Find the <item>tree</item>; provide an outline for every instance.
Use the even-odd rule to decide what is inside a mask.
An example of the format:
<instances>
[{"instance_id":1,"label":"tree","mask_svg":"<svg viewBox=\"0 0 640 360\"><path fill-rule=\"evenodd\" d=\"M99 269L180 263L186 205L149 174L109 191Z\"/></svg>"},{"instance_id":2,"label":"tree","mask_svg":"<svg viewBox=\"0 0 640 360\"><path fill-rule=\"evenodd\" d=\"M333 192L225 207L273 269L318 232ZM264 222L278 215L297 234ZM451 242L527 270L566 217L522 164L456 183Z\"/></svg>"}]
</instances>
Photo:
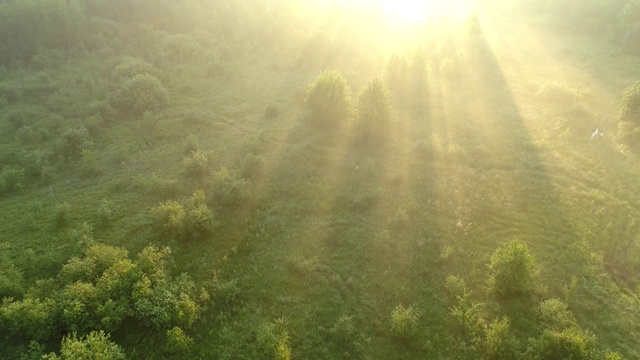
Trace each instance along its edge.
<instances>
[{"instance_id":1,"label":"tree","mask_svg":"<svg viewBox=\"0 0 640 360\"><path fill-rule=\"evenodd\" d=\"M158 78L149 74L138 74L123 81L119 87L109 98L109 102L113 108L123 113L135 115L139 115L147 111L161 110L168 105L168 94Z\"/></svg>"},{"instance_id":2,"label":"tree","mask_svg":"<svg viewBox=\"0 0 640 360\"><path fill-rule=\"evenodd\" d=\"M622 142L633 147L635 149L640 148L640 81L629 87L624 91L622 105L619 111L618 120L619 118L618 129L618 133Z\"/></svg>"},{"instance_id":3,"label":"tree","mask_svg":"<svg viewBox=\"0 0 640 360\"><path fill-rule=\"evenodd\" d=\"M358 124L358 128L365 140L377 142L386 136L388 132L390 117L390 110L388 93L381 79L375 79L370 82L360 94L358 98L358 112L357 116Z\"/></svg>"},{"instance_id":4,"label":"tree","mask_svg":"<svg viewBox=\"0 0 640 360\"><path fill-rule=\"evenodd\" d=\"M495 250L488 265L490 272L489 284L492 291L497 297L511 297L527 295L533 293L535 282L535 260L524 243L513 241Z\"/></svg>"},{"instance_id":5,"label":"tree","mask_svg":"<svg viewBox=\"0 0 640 360\"><path fill-rule=\"evenodd\" d=\"M350 108L350 90L345 77L336 71L332 71L326 70L317 77L310 87L306 101L307 106L311 112L311 118L314 124L321 126L332 127L337 125L346 120L349 114Z\"/></svg>"},{"instance_id":6,"label":"tree","mask_svg":"<svg viewBox=\"0 0 640 360\"><path fill-rule=\"evenodd\" d=\"M47 355L44 359L55 360L74 360L78 359L89 360L122 360L127 359L122 348L110 340L110 334L100 331L96 332L94 331L85 336L78 338L76 332L66 336L62 339L61 354L59 357L54 354Z\"/></svg>"}]
</instances>

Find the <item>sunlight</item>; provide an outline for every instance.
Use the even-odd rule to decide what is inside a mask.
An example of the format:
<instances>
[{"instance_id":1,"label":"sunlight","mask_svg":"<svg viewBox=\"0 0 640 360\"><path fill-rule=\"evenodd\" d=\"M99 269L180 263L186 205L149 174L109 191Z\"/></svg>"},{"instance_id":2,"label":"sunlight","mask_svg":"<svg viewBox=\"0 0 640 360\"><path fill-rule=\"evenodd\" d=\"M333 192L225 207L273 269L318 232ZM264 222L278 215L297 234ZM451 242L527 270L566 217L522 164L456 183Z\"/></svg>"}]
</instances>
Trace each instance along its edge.
<instances>
[{"instance_id":1,"label":"sunlight","mask_svg":"<svg viewBox=\"0 0 640 360\"><path fill-rule=\"evenodd\" d=\"M468 16L472 10L472 0L382 0L382 4L384 13L399 20L415 24L423 22L429 18L441 18L460 19Z\"/></svg>"}]
</instances>

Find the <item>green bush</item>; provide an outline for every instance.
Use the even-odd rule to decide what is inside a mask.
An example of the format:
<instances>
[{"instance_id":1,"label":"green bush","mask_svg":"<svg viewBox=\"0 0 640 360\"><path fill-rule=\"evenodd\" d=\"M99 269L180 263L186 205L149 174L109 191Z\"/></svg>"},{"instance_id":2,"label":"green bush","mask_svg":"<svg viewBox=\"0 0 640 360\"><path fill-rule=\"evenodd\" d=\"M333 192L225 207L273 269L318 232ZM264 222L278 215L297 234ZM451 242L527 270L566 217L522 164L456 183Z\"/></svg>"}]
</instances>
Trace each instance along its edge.
<instances>
[{"instance_id":1,"label":"green bush","mask_svg":"<svg viewBox=\"0 0 640 360\"><path fill-rule=\"evenodd\" d=\"M221 207L238 206L244 202L248 194L247 184L245 180L241 178L234 172L229 171L228 169L224 167L214 173L212 177L212 197L216 205Z\"/></svg>"},{"instance_id":2,"label":"green bush","mask_svg":"<svg viewBox=\"0 0 640 360\"><path fill-rule=\"evenodd\" d=\"M335 71L326 70L318 76L309 88L307 97L306 104L311 113L311 119L314 124L321 126L330 128L338 125L342 123L347 119L350 109L350 90L346 80L343 75Z\"/></svg>"},{"instance_id":3,"label":"green bush","mask_svg":"<svg viewBox=\"0 0 640 360\"><path fill-rule=\"evenodd\" d=\"M26 298L21 301L14 301L13 298L4 298L0 307L0 323L6 333L19 336L24 336L31 339L38 340L44 340L50 338L57 329L59 312L55 301L49 298L42 300L38 299Z\"/></svg>"},{"instance_id":4,"label":"green bush","mask_svg":"<svg viewBox=\"0 0 640 360\"><path fill-rule=\"evenodd\" d=\"M59 203L55 206L53 214L53 221L56 228L61 228L69 224L71 216L71 205L66 202L62 202L64 203Z\"/></svg>"},{"instance_id":5,"label":"green bush","mask_svg":"<svg viewBox=\"0 0 640 360\"><path fill-rule=\"evenodd\" d=\"M418 323L418 312L412 307L405 308L401 305L397 305L391 313L391 332L396 338L403 339L408 339L412 337L416 334Z\"/></svg>"},{"instance_id":6,"label":"green bush","mask_svg":"<svg viewBox=\"0 0 640 360\"><path fill-rule=\"evenodd\" d=\"M260 178L264 172L265 168L265 161L264 156L260 155L248 154L244 159L241 168L241 173L244 178L254 180Z\"/></svg>"},{"instance_id":7,"label":"green bush","mask_svg":"<svg viewBox=\"0 0 640 360\"><path fill-rule=\"evenodd\" d=\"M618 134L621 140L626 144L631 146L637 150L640 146L637 144L640 144L640 81L625 89L622 104L618 116L619 123L618 126Z\"/></svg>"},{"instance_id":8,"label":"green bush","mask_svg":"<svg viewBox=\"0 0 640 360\"><path fill-rule=\"evenodd\" d=\"M80 170L83 175L87 177L96 176L102 174L104 170L97 157L95 153L91 150L86 149L82 149L81 154L81 161Z\"/></svg>"},{"instance_id":9,"label":"green bush","mask_svg":"<svg viewBox=\"0 0 640 360\"><path fill-rule=\"evenodd\" d=\"M190 155L186 156L183 161L183 165L186 176L196 179L202 179L206 177L209 173L209 161L207 156L203 151L197 150L190 153Z\"/></svg>"},{"instance_id":10,"label":"green bush","mask_svg":"<svg viewBox=\"0 0 640 360\"><path fill-rule=\"evenodd\" d=\"M22 295L23 291L23 276L22 271L12 264L2 264L0 268L0 299L6 297L16 297Z\"/></svg>"},{"instance_id":11,"label":"green bush","mask_svg":"<svg viewBox=\"0 0 640 360\"><path fill-rule=\"evenodd\" d=\"M86 128L82 127L80 128L72 128L64 130L58 139L57 148L57 154L62 158L66 160L76 160L81 158L83 149L88 149L92 147L92 145L88 140L88 132Z\"/></svg>"},{"instance_id":12,"label":"green bush","mask_svg":"<svg viewBox=\"0 0 640 360\"><path fill-rule=\"evenodd\" d=\"M154 76L158 76L159 72L157 68L153 65L141 59L136 58L128 56L125 56L120 59L120 62L116 65L111 74L111 78L115 81L119 82L123 80L135 77L136 75L147 74Z\"/></svg>"},{"instance_id":13,"label":"green bush","mask_svg":"<svg viewBox=\"0 0 640 360\"><path fill-rule=\"evenodd\" d=\"M19 190L23 188L25 183L25 170L22 168L8 167L0 170L0 194L5 194L14 192Z\"/></svg>"},{"instance_id":14,"label":"green bush","mask_svg":"<svg viewBox=\"0 0 640 360\"><path fill-rule=\"evenodd\" d=\"M206 196L203 190L198 190L183 204L175 201L171 201L161 204L157 207L152 209L152 213L158 226L165 235L175 240L184 241L203 240L210 237L216 225L213 214L206 204Z\"/></svg>"},{"instance_id":15,"label":"green bush","mask_svg":"<svg viewBox=\"0 0 640 360\"><path fill-rule=\"evenodd\" d=\"M380 79L375 79L370 82L360 94L358 98L357 120L358 130L365 141L378 143L386 137L389 131L390 113L389 101L387 91L383 83Z\"/></svg>"},{"instance_id":16,"label":"green bush","mask_svg":"<svg viewBox=\"0 0 640 360\"><path fill-rule=\"evenodd\" d=\"M167 60L171 62L177 63L191 60L203 55L203 47L193 39L190 35L184 34L175 34L164 37L160 42L159 47L159 52L162 60Z\"/></svg>"},{"instance_id":17,"label":"green bush","mask_svg":"<svg viewBox=\"0 0 640 360\"><path fill-rule=\"evenodd\" d=\"M488 267L490 272L489 285L491 290L496 297L508 297L529 295L533 293L535 286L535 260L524 243L513 241L508 244L496 249L492 255Z\"/></svg>"},{"instance_id":18,"label":"green bush","mask_svg":"<svg viewBox=\"0 0 640 360\"><path fill-rule=\"evenodd\" d=\"M284 319L277 319L276 321L262 324L257 330L256 336L258 344L262 353L262 358L266 359L283 360L290 360L291 356L291 350L289 342L289 335L285 324Z\"/></svg>"},{"instance_id":19,"label":"green bush","mask_svg":"<svg viewBox=\"0 0 640 360\"><path fill-rule=\"evenodd\" d=\"M47 355L44 359L55 360L59 359L64 360L74 360L78 359L91 360L122 360L126 359L123 349L115 343L110 340L110 334L100 331L91 331L87 336L78 337L75 332L63 338L59 357L54 354Z\"/></svg>"},{"instance_id":20,"label":"green bush","mask_svg":"<svg viewBox=\"0 0 640 360\"><path fill-rule=\"evenodd\" d=\"M536 359L545 360L569 359L576 360L591 360L597 358L597 352L595 348L596 342L596 337L592 333L573 327L560 331L555 331L546 329L541 336L533 341L534 351L536 355Z\"/></svg>"},{"instance_id":21,"label":"green bush","mask_svg":"<svg viewBox=\"0 0 640 360\"><path fill-rule=\"evenodd\" d=\"M194 343L193 338L189 337L180 327L176 326L171 329L166 331L167 341L165 345L165 349L168 353L176 356L183 355L187 354L192 347Z\"/></svg>"},{"instance_id":22,"label":"green bush","mask_svg":"<svg viewBox=\"0 0 640 360\"><path fill-rule=\"evenodd\" d=\"M168 105L168 94L158 78L149 74L138 74L122 82L115 92L110 95L109 100L110 105L121 113L135 115L140 115L146 111L155 111L163 109Z\"/></svg>"},{"instance_id":23,"label":"green bush","mask_svg":"<svg viewBox=\"0 0 640 360\"><path fill-rule=\"evenodd\" d=\"M511 334L510 327L510 320L508 317L504 317L500 320L496 319L487 325L485 329L485 335L484 348L487 359L496 360L502 359L507 360L518 358L518 343L515 337Z\"/></svg>"}]
</instances>

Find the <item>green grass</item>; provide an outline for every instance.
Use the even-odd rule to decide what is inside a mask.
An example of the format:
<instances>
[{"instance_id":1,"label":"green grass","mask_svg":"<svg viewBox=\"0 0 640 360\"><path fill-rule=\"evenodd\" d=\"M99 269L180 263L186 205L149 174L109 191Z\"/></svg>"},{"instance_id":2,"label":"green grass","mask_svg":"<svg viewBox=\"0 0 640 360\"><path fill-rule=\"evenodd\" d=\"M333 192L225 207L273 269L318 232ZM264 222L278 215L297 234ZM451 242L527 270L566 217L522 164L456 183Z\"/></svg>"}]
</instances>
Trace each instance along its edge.
<instances>
[{"instance_id":1,"label":"green grass","mask_svg":"<svg viewBox=\"0 0 640 360\"><path fill-rule=\"evenodd\" d=\"M96 53L78 54L57 67L10 69L0 79L0 89L11 105L0 109L2 165L14 165L24 152L39 149L50 153L56 177L50 181L27 178L22 187L0 197L0 261L22 269L26 285L55 275L68 259L79 254L78 234L84 223L90 224L95 241L125 247L132 256L150 243L172 246L176 273L186 272L197 284L210 284L213 300L193 329L185 332L195 340L188 352L192 358L249 359L271 357L268 331L286 331L293 359L404 359L408 358L465 359L483 358L483 333L462 333L451 310L460 303L447 289L446 278L453 274L463 280L484 324L508 315L512 334L525 354L529 339L538 337L544 328L535 311L541 301L555 297L566 303L580 327L596 334L598 350L616 350L630 359L639 357L638 228L640 189L638 159L618 144L611 125L603 138L588 140L596 118L616 112L620 92L640 74L631 57L619 54L600 39L559 33L549 42L540 42L539 58L506 29L513 27L540 41L535 29L505 21L449 45L466 56L458 79L440 73L440 64L448 54L428 54L428 108L417 112L395 102L391 112L393 123L382 146L363 146L356 141L351 122L338 132L323 132L312 127L302 100L304 90L323 69L295 65L296 59L240 52L228 64L225 76L208 76L206 58L170 64L156 61L160 79L170 96L167 109L138 116L102 111L93 102L104 101L116 86L103 72L120 54L137 55L132 51L117 51L107 60ZM261 157L261 171L247 180L247 195L235 206L211 203L218 225L209 239L184 244L160 235L150 210L166 200L182 201L201 188L210 198L218 191L212 176L191 177L184 175L185 141L206 154L209 175L223 168L240 173L247 158ZM488 288L490 256L496 248L515 239L524 242L536 260L538 277L534 296L523 299L494 299ZM111 336L131 358L163 358L165 336L130 319ZM22 145L7 117L13 107L42 105L49 117L30 119L34 128L46 128L50 136L40 143ZM59 139L67 128L87 127L86 144L94 156L89 165L78 159L61 159ZM410 336L395 336L391 313L399 306L415 309L415 332ZM340 63L348 81L361 85L384 73L380 65L359 72L355 60L353 67ZM26 348L29 339L2 337L0 357L14 357ZM551 86L575 103L575 109L544 97ZM70 207L63 222L56 219L64 202ZM265 117L266 108L277 106L277 117ZM52 339L46 350L58 350L59 339ZM86 166L98 166L100 171L87 171Z\"/></svg>"}]
</instances>

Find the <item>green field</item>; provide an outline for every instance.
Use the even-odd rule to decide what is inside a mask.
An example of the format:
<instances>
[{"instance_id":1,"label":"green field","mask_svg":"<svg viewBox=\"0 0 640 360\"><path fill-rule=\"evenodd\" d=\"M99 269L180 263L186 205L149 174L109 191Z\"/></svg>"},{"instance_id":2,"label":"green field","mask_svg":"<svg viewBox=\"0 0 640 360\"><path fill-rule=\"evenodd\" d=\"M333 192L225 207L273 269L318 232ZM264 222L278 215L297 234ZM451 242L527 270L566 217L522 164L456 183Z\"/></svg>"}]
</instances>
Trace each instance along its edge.
<instances>
[{"instance_id":1,"label":"green field","mask_svg":"<svg viewBox=\"0 0 640 360\"><path fill-rule=\"evenodd\" d=\"M640 359L640 46L640 3L636 1L486 1L415 2L218 0L152 1L48 0L0 1L0 359ZM418 10L438 16L415 17Z\"/></svg>"}]
</instances>

